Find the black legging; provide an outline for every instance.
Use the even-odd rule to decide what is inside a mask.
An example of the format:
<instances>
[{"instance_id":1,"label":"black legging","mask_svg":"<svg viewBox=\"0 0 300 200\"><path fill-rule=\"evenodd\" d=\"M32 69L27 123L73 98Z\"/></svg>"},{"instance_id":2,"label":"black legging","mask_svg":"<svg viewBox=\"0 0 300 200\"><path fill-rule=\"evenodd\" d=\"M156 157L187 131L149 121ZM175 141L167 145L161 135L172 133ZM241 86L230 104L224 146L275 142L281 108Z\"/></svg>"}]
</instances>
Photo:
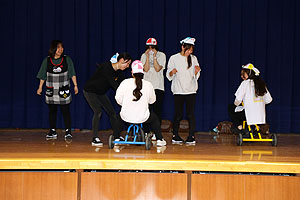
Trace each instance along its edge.
<instances>
[{"instance_id":1,"label":"black legging","mask_svg":"<svg viewBox=\"0 0 300 200\"><path fill-rule=\"evenodd\" d=\"M157 116L159 121L160 126L161 125L162 119L161 115L162 111L162 108L164 96L164 92L163 90L155 89L156 101L152 104L149 105L149 109L153 111ZM150 124L145 124L144 127L144 131L148 133L150 132Z\"/></svg>"},{"instance_id":2,"label":"black legging","mask_svg":"<svg viewBox=\"0 0 300 200\"><path fill-rule=\"evenodd\" d=\"M157 89L155 89L156 101L154 102L155 103L150 105L150 110L154 109L153 110L153 111L157 116L159 120L160 125L162 120L161 114L162 112L163 99L164 97L164 91Z\"/></svg>"},{"instance_id":3,"label":"black legging","mask_svg":"<svg viewBox=\"0 0 300 200\"><path fill-rule=\"evenodd\" d=\"M69 104L60 105L54 104L48 104L49 110L49 119L50 129L56 129L57 113L57 107L60 106L61 112L63 116L65 127L65 128L70 130L71 128L71 117L70 113Z\"/></svg>"},{"instance_id":4,"label":"black legging","mask_svg":"<svg viewBox=\"0 0 300 200\"><path fill-rule=\"evenodd\" d=\"M236 106L233 104L229 104L228 107L228 112L229 116L231 119L234 125L234 126L239 127L237 126L242 125L243 121L246 120L245 113L245 111L244 110L240 112L235 112L235 110Z\"/></svg>"},{"instance_id":5,"label":"black legging","mask_svg":"<svg viewBox=\"0 0 300 200\"><path fill-rule=\"evenodd\" d=\"M175 113L173 124L173 133L174 135L178 135L178 132L180 121L183 117L184 103L186 106L186 112L189 123L189 135L194 135L196 125L194 111L196 98L196 94L190 94L188 95L174 95L174 99Z\"/></svg>"},{"instance_id":6,"label":"black legging","mask_svg":"<svg viewBox=\"0 0 300 200\"><path fill-rule=\"evenodd\" d=\"M106 94L102 95L99 95L95 93L87 92L84 89L83 91L84 95L88 103L92 109L94 113L92 122L93 132L93 137L98 137L98 131L99 123L102 112L102 110L105 110L108 115L109 116L111 125L114 131L115 131L115 123L117 116L114 108Z\"/></svg>"}]
</instances>

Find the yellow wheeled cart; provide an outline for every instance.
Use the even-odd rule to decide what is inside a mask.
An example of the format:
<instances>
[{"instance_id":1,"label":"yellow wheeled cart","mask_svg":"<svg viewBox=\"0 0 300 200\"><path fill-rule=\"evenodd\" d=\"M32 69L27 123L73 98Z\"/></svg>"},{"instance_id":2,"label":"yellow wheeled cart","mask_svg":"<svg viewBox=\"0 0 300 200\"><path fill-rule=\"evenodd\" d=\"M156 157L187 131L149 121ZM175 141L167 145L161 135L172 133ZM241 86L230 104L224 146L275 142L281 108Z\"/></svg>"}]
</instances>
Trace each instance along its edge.
<instances>
[{"instance_id":1,"label":"yellow wheeled cart","mask_svg":"<svg viewBox=\"0 0 300 200\"><path fill-rule=\"evenodd\" d=\"M237 145L241 146L243 143L244 142L271 142L272 146L277 146L277 135L272 133L270 138L263 138L261 135L259 127L256 123L255 126L255 128L251 128L250 124L249 126L248 124L248 129L249 133L247 134L242 134L240 133L237 137ZM244 121L243 124L243 128L245 131L246 125L246 121Z\"/></svg>"}]
</instances>

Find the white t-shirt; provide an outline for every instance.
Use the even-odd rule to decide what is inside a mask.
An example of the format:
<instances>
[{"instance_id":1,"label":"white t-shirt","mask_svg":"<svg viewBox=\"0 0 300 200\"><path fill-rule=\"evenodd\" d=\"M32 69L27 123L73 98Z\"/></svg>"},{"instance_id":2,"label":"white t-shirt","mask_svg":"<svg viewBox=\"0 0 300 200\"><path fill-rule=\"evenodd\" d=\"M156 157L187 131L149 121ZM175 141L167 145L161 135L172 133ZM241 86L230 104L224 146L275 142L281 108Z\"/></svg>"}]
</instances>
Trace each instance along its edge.
<instances>
[{"instance_id":1,"label":"white t-shirt","mask_svg":"<svg viewBox=\"0 0 300 200\"><path fill-rule=\"evenodd\" d=\"M153 55L152 55L149 56L149 60L150 68L148 72L144 72L144 80L146 80L152 83L154 89L164 90L164 81L163 70L165 69L166 59L166 55L162 52L158 51L156 55L157 61L160 66L162 66L162 69L158 72L157 73L154 67L154 65ZM141 57L141 61L144 65L146 62L146 58L147 58L145 53L143 53Z\"/></svg>"},{"instance_id":2,"label":"white t-shirt","mask_svg":"<svg viewBox=\"0 0 300 200\"><path fill-rule=\"evenodd\" d=\"M176 54L171 56L169 60L167 69L166 76L168 80L172 81L171 87L171 91L175 94L193 94L197 92L198 87L198 83L197 81L200 76L200 73L201 69L195 76L195 66L199 66L199 64L196 56L192 55L191 54L191 59L192 63L191 67L188 69L187 57L183 56L179 53ZM169 72L173 70L175 67L177 71L178 72L172 75L170 77Z\"/></svg>"},{"instance_id":3,"label":"white t-shirt","mask_svg":"<svg viewBox=\"0 0 300 200\"><path fill-rule=\"evenodd\" d=\"M134 78L130 78L122 81L118 88L116 92L115 98L118 104L122 106L120 114L121 118L126 122L133 123L143 123L149 118L150 114L148 106L149 104L153 104L156 100L156 96L152 85L149 81L142 80L142 87L141 91L142 95L140 99L138 101L134 101L132 100L136 98L133 95L133 91L136 87L135 80Z\"/></svg>"},{"instance_id":4,"label":"white t-shirt","mask_svg":"<svg viewBox=\"0 0 300 200\"><path fill-rule=\"evenodd\" d=\"M267 89L267 93L263 96L256 96L255 94L255 90L254 81L250 79L246 80L244 80L240 85L235 94L236 98L236 101L245 103L244 104L245 111L247 123L248 125L261 124L265 124L266 119L265 104L271 103L272 99L272 98L268 90Z\"/></svg>"}]
</instances>

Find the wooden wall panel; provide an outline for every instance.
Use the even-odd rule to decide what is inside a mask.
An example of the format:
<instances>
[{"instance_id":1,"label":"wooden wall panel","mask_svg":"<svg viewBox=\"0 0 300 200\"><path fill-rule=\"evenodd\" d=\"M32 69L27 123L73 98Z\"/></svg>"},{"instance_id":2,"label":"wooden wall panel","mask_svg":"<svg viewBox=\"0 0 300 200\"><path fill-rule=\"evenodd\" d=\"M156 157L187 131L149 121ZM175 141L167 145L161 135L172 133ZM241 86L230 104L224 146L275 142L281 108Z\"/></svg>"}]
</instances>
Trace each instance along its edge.
<instances>
[{"instance_id":1,"label":"wooden wall panel","mask_svg":"<svg viewBox=\"0 0 300 200\"><path fill-rule=\"evenodd\" d=\"M237 175L215 174L193 174L191 180L191 199L198 200L220 200L218 199L227 200L259 200L295 200L299 199L300 193L300 177L273 176L251 175Z\"/></svg>"},{"instance_id":2,"label":"wooden wall panel","mask_svg":"<svg viewBox=\"0 0 300 200\"><path fill-rule=\"evenodd\" d=\"M182 200L187 199L187 174L156 173L132 173L98 172L94 173L90 172L86 172L81 174L81 200L112 199L126 199L130 200L137 199L141 200L158 199L170 199L175 200L177 199Z\"/></svg>"},{"instance_id":3,"label":"wooden wall panel","mask_svg":"<svg viewBox=\"0 0 300 200\"><path fill-rule=\"evenodd\" d=\"M59 200L77 200L77 173L50 172L0 172L0 200L10 200L14 199L21 200Z\"/></svg>"},{"instance_id":4,"label":"wooden wall panel","mask_svg":"<svg viewBox=\"0 0 300 200\"><path fill-rule=\"evenodd\" d=\"M245 199L248 200L266 199L267 200L271 199L274 200L299 200L300 198L300 177L273 176L247 176L245 186L246 190Z\"/></svg>"},{"instance_id":5,"label":"wooden wall panel","mask_svg":"<svg viewBox=\"0 0 300 200\"><path fill-rule=\"evenodd\" d=\"M221 200L219 199L226 200L242 200L244 197L244 181L245 177L237 175L227 175L205 174L192 174L191 181L191 194L192 200Z\"/></svg>"}]
</instances>

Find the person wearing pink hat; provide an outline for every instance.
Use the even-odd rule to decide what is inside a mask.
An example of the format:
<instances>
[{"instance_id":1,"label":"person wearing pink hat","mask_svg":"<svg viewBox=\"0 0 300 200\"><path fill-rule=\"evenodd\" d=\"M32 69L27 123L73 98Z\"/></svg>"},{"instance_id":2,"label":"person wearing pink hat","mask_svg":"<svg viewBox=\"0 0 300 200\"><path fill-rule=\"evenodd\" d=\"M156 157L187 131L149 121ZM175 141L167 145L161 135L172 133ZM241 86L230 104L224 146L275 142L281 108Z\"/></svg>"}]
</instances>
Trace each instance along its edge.
<instances>
[{"instance_id":1,"label":"person wearing pink hat","mask_svg":"<svg viewBox=\"0 0 300 200\"><path fill-rule=\"evenodd\" d=\"M163 71L165 68L166 60L166 56L163 52L159 51L158 46L157 40L154 38L150 38L146 40L146 45L145 52L142 54L141 59L142 64L143 62L144 68L144 80L151 82L154 88L156 96L156 100L154 104L150 105L150 109L153 109L154 113L158 116L160 124L162 119L161 115L164 95L164 78Z\"/></svg>"},{"instance_id":2,"label":"person wearing pink hat","mask_svg":"<svg viewBox=\"0 0 300 200\"><path fill-rule=\"evenodd\" d=\"M196 95L198 87L198 83L197 81L200 76L200 72L201 70L196 56L193 55L194 48L195 38L188 37L181 41L181 51L176 54L171 56L168 62L168 66L166 74L168 80L172 81L171 88L174 98L175 114L173 124L173 134L172 143L179 144L184 142L182 138L178 135L179 123L183 116L184 103L186 106L187 117L189 122L189 135L185 142L188 144L194 144L196 143L194 135L195 129L196 124L194 111L196 100Z\"/></svg>"},{"instance_id":3,"label":"person wearing pink hat","mask_svg":"<svg viewBox=\"0 0 300 200\"><path fill-rule=\"evenodd\" d=\"M151 83L143 79L144 74L144 70L143 63L137 60L132 63L132 74L133 78L129 78L122 81L116 92L115 98L117 103L121 106L121 110L117 120L117 124L118 130L114 132L114 136L115 140L120 140L120 133L123 127L123 121L134 124L145 123L150 125L156 136L157 141L156 146L165 146L166 142L163 138L161 132L160 124L158 118L154 112L149 110L149 104L153 104L156 100L156 96L153 87Z\"/></svg>"}]
</instances>

